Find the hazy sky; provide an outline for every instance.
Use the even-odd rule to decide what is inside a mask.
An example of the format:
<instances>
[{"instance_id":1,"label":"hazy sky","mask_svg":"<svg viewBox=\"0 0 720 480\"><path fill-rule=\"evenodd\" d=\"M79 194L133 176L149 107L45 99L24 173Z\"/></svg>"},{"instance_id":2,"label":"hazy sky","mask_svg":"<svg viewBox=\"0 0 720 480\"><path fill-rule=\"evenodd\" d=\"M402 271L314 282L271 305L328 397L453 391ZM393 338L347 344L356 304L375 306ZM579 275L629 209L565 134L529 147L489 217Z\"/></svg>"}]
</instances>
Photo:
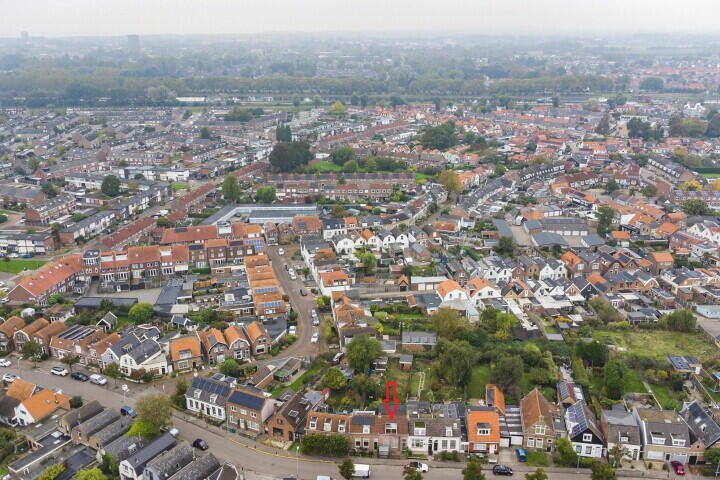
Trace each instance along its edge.
<instances>
[{"instance_id":1,"label":"hazy sky","mask_svg":"<svg viewBox=\"0 0 720 480\"><path fill-rule=\"evenodd\" d=\"M38 36L154 34L217 34L224 33L358 31L428 31L494 33L597 33L605 31L669 31L720 32L717 21L720 16L720 0L0 0L0 37L16 37L22 30Z\"/></svg>"}]
</instances>

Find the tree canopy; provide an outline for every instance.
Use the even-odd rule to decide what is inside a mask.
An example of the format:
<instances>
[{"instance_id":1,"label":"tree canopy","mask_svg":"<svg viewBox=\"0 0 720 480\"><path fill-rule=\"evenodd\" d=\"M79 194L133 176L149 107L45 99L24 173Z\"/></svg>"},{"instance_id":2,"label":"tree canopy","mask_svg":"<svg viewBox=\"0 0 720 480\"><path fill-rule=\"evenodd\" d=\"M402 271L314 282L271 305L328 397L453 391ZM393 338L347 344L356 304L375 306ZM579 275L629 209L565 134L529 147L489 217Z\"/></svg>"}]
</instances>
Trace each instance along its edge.
<instances>
[{"instance_id":1,"label":"tree canopy","mask_svg":"<svg viewBox=\"0 0 720 480\"><path fill-rule=\"evenodd\" d=\"M312 159L312 155L309 149L309 144L305 142L279 142L274 147L270 155L270 162L273 167L282 172L287 172L295 170L306 165Z\"/></svg>"},{"instance_id":2,"label":"tree canopy","mask_svg":"<svg viewBox=\"0 0 720 480\"><path fill-rule=\"evenodd\" d=\"M430 149L434 149L443 151L458 144L458 140L455 129L455 125L451 122L447 122L441 125L424 127L420 132L420 136L419 140L423 147Z\"/></svg>"},{"instance_id":3,"label":"tree canopy","mask_svg":"<svg viewBox=\"0 0 720 480\"><path fill-rule=\"evenodd\" d=\"M120 193L120 181L117 176L113 175L109 175L103 178L101 186L101 192L109 197L117 197Z\"/></svg>"},{"instance_id":4,"label":"tree canopy","mask_svg":"<svg viewBox=\"0 0 720 480\"><path fill-rule=\"evenodd\" d=\"M347 358L350 365L357 371L363 373L367 373L372 363L382 352L381 346L377 339L366 335L360 335L355 337L348 343L346 348L347 352Z\"/></svg>"},{"instance_id":5,"label":"tree canopy","mask_svg":"<svg viewBox=\"0 0 720 480\"><path fill-rule=\"evenodd\" d=\"M145 302L141 302L136 304L131 307L128 313L128 320L136 324L141 324L146 323L152 319L153 313L153 305Z\"/></svg>"},{"instance_id":6,"label":"tree canopy","mask_svg":"<svg viewBox=\"0 0 720 480\"><path fill-rule=\"evenodd\" d=\"M258 188L256 192L255 200L259 203L271 203L276 200L276 191L275 187L269 186L264 186Z\"/></svg>"}]
</instances>

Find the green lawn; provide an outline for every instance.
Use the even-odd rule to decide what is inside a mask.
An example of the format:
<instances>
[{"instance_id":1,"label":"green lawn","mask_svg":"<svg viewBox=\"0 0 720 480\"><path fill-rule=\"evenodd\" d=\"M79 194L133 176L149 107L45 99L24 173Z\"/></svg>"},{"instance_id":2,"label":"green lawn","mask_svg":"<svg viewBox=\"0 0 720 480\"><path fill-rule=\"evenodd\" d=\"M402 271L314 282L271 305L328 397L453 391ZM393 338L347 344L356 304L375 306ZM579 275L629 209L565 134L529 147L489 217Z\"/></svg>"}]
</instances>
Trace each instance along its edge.
<instances>
[{"instance_id":1,"label":"green lawn","mask_svg":"<svg viewBox=\"0 0 720 480\"><path fill-rule=\"evenodd\" d=\"M473 368L470 382L468 386L468 398L479 399L485 397L485 387L488 382L489 384L490 374L490 365L478 365Z\"/></svg>"},{"instance_id":2,"label":"green lawn","mask_svg":"<svg viewBox=\"0 0 720 480\"><path fill-rule=\"evenodd\" d=\"M697 357L703 362L718 356L717 347L704 335L700 333L680 333L657 330L636 330L618 331L597 330L593 331L593 338L601 342L625 348L628 353L651 357L661 360L666 359L668 355L691 355Z\"/></svg>"},{"instance_id":3,"label":"green lawn","mask_svg":"<svg viewBox=\"0 0 720 480\"><path fill-rule=\"evenodd\" d=\"M626 392L637 393L645 393L646 391L638 372L636 370L628 369L626 373L625 380L625 388Z\"/></svg>"},{"instance_id":4,"label":"green lawn","mask_svg":"<svg viewBox=\"0 0 720 480\"><path fill-rule=\"evenodd\" d=\"M306 385L310 380L312 376L320 373L324 368L325 364L321 362L315 362L311 367L288 386L295 391L298 391ZM275 397L281 393L286 387L282 386L277 388L272 392L272 396Z\"/></svg>"},{"instance_id":5,"label":"green lawn","mask_svg":"<svg viewBox=\"0 0 720 480\"><path fill-rule=\"evenodd\" d=\"M342 172L342 167L336 164L331 161L321 161L308 166L305 170L311 173L339 172Z\"/></svg>"},{"instance_id":6,"label":"green lawn","mask_svg":"<svg viewBox=\"0 0 720 480\"><path fill-rule=\"evenodd\" d=\"M663 385L655 384L651 384L650 386L658 401L663 409L679 409L681 405L680 401L676 398L671 390L667 387Z\"/></svg>"},{"instance_id":7,"label":"green lawn","mask_svg":"<svg viewBox=\"0 0 720 480\"><path fill-rule=\"evenodd\" d=\"M173 193L181 190L188 189L190 188L188 184L178 183L173 183L172 186Z\"/></svg>"},{"instance_id":8,"label":"green lawn","mask_svg":"<svg viewBox=\"0 0 720 480\"><path fill-rule=\"evenodd\" d=\"M25 269L30 270L35 270L39 268L47 262L39 260L30 260L12 259L8 261L0 261L0 272L12 273L16 274L21 272Z\"/></svg>"},{"instance_id":9,"label":"green lawn","mask_svg":"<svg viewBox=\"0 0 720 480\"><path fill-rule=\"evenodd\" d=\"M415 178L417 183L420 184L426 183L428 181L433 179L433 177L419 172L415 173Z\"/></svg>"},{"instance_id":10,"label":"green lawn","mask_svg":"<svg viewBox=\"0 0 720 480\"><path fill-rule=\"evenodd\" d=\"M404 371L399 368L399 363L395 360L390 360L388 363L387 370L385 373L386 380L391 381L397 381L397 387L398 397L402 396L404 398L406 394L410 393L409 389L411 388L410 372Z\"/></svg>"},{"instance_id":11,"label":"green lawn","mask_svg":"<svg viewBox=\"0 0 720 480\"><path fill-rule=\"evenodd\" d=\"M703 173L702 176L704 176L706 178L712 179L716 178L720 178L720 173Z\"/></svg>"}]
</instances>

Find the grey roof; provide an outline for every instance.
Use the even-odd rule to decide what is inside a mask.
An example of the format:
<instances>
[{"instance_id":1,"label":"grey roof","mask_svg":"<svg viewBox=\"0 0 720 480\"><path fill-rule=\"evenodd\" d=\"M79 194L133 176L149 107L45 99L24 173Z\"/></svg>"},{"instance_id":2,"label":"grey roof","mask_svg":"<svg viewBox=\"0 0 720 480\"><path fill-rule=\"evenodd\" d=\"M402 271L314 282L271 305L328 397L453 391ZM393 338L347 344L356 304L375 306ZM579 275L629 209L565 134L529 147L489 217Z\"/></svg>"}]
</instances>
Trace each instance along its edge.
<instances>
[{"instance_id":1,"label":"grey roof","mask_svg":"<svg viewBox=\"0 0 720 480\"><path fill-rule=\"evenodd\" d=\"M225 463L221 468L208 477L208 480L238 480L238 474L237 469L235 465L229 463Z\"/></svg>"},{"instance_id":2,"label":"grey roof","mask_svg":"<svg viewBox=\"0 0 720 480\"><path fill-rule=\"evenodd\" d=\"M153 356L162 351L162 347L155 340L151 339L147 339L128 352L128 354L137 364L141 364L149 358L153 357Z\"/></svg>"},{"instance_id":3,"label":"grey roof","mask_svg":"<svg viewBox=\"0 0 720 480\"><path fill-rule=\"evenodd\" d=\"M602 410L602 418L607 427L607 436L606 441L614 443L630 445L641 445L640 429L636 419L630 412L626 411L622 405L617 404L610 410ZM620 439L624 437L628 439L624 443Z\"/></svg>"},{"instance_id":4,"label":"grey roof","mask_svg":"<svg viewBox=\"0 0 720 480\"><path fill-rule=\"evenodd\" d=\"M141 436L127 436L123 435L118 438L103 448L103 451L115 457L118 462L121 462L145 446L146 442Z\"/></svg>"},{"instance_id":5,"label":"grey roof","mask_svg":"<svg viewBox=\"0 0 720 480\"><path fill-rule=\"evenodd\" d=\"M141 342L134 333L131 333L122 337L119 342L109 348L119 359L122 355L126 352L131 350Z\"/></svg>"},{"instance_id":6,"label":"grey roof","mask_svg":"<svg viewBox=\"0 0 720 480\"><path fill-rule=\"evenodd\" d=\"M353 415L351 419L351 423L357 425L373 425L375 420L375 419L374 415Z\"/></svg>"},{"instance_id":7,"label":"grey roof","mask_svg":"<svg viewBox=\"0 0 720 480\"><path fill-rule=\"evenodd\" d=\"M414 344L418 344L433 345L436 343L436 335L434 332L412 331L403 331L402 336L402 343Z\"/></svg>"},{"instance_id":8,"label":"grey roof","mask_svg":"<svg viewBox=\"0 0 720 480\"><path fill-rule=\"evenodd\" d=\"M692 370L691 365L699 365L700 363L697 358L690 356L679 356L669 355L668 358L669 361L674 368L678 370Z\"/></svg>"},{"instance_id":9,"label":"grey roof","mask_svg":"<svg viewBox=\"0 0 720 480\"><path fill-rule=\"evenodd\" d=\"M140 475L143 471L147 463L165 451L173 447L176 443L175 438L169 433L165 433L125 460L129 465L135 471L136 475Z\"/></svg>"},{"instance_id":10,"label":"grey roof","mask_svg":"<svg viewBox=\"0 0 720 480\"><path fill-rule=\"evenodd\" d=\"M565 246L568 244L561 235L555 233L549 232L538 232L540 233L533 234L532 238L535 244L540 247L545 246L558 245Z\"/></svg>"},{"instance_id":11,"label":"grey roof","mask_svg":"<svg viewBox=\"0 0 720 480\"><path fill-rule=\"evenodd\" d=\"M221 406L224 406L227 400L230 395L231 389L227 383L213 380L209 378L201 377L194 377L192 382L186 393L186 398L194 398L206 403L210 403Z\"/></svg>"},{"instance_id":12,"label":"grey roof","mask_svg":"<svg viewBox=\"0 0 720 480\"><path fill-rule=\"evenodd\" d=\"M89 437L112 423L119 419L121 415L118 410L112 409L105 409L105 410L85 421L72 430L76 429L86 437Z\"/></svg>"},{"instance_id":13,"label":"grey roof","mask_svg":"<svg viewBox=\"0 0 720 480\"><path fill-rule=\"evenodd\" d=\"M186 466L170 478L170 480L204 480L221 467L221 465L217 458L210 453L195 460Z\"/></svg>"},{"instance_id":14,"label":"grey roof","mask_svg":"<svg viewBox=\"0 0 720 480\"><path fill-rule=\"evenodd\" d=\"M152 469L153 473L160 478L168 478L175 474L184 467L193 461L194 453L192 447L186 442L181 442L172 448L162 453L147 463L145 469Z\"/></svg>"},{"instance_id":15,"label":"grey roof","mask_svg":"<svg viewBox=\"0 0 720 480\"><path fill-rule=\"evenodd\" d=\"M97 445L101 447L112 442L127 432L132 424L132 419L126 416L124 416L111 423L92 435Z\"/></svg>"},{"instance_id":16,"label":"grey roof","mask_svg":"<svg viewBox=\"0 0 720 480\"><path fill-rule=\"evenodd\" d=\"M701 405L696 400L685 405L679 413L688 426L695 437L701 439L706 448L712 448L720 439L720 427L711 414Z\"/></svg>"},{"instance_id":17,"label":"grey roof","mask_svg":"<svg viewBox=\"0 0 720 480\"><path fill-rule=\"evenodd\" d=\"M81 423L102 412L105 408L96 400L87 403L79 408L69 412L62 417L62 421L71 428L80 424Z\"/></svg>"}]
</instances>

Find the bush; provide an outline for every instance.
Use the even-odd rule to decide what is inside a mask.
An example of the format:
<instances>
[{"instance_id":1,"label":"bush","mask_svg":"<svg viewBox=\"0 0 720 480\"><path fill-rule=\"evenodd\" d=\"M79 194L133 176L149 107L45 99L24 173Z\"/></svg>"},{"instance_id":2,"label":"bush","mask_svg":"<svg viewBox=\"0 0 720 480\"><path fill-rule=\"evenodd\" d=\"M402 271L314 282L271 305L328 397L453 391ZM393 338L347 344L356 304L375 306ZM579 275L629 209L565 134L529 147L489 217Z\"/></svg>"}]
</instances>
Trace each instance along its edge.
<instances>
[{"instance_id":1,"label":"bush","mask_svg":"<svg viewBox=\"0 0 720 480\"><path fill-rule=\"evenodd\" d=\"M548 466L548 457L546 453L542 451L530 451L527 456L527 462L528 466L537 467L544 467Z\"/></svg>"},{"instance_id":2,"label":"bush","mask_svg":"<svg viewBox=\"0 0 720 480\"><path fill-rule=\"evenodd\" d=\"M349 444L347 439L344 435L338 434L327 434L329 435L311 433L303 436L301 441L300 448L301 453L308 455L315 455L339 457L344 457L348 455L350 450Z\"/></svg>"},{"instance_id":3,"label":"bush","mask_svg":"<svg viewBox=\"0 0 720 480\"><path fill-rule=\"evenodd\" d=\"M73 408L79 408L84 404L83 400L81 396L73 396L70 400L70 407Z\"/></svg>"}]
</instances>

